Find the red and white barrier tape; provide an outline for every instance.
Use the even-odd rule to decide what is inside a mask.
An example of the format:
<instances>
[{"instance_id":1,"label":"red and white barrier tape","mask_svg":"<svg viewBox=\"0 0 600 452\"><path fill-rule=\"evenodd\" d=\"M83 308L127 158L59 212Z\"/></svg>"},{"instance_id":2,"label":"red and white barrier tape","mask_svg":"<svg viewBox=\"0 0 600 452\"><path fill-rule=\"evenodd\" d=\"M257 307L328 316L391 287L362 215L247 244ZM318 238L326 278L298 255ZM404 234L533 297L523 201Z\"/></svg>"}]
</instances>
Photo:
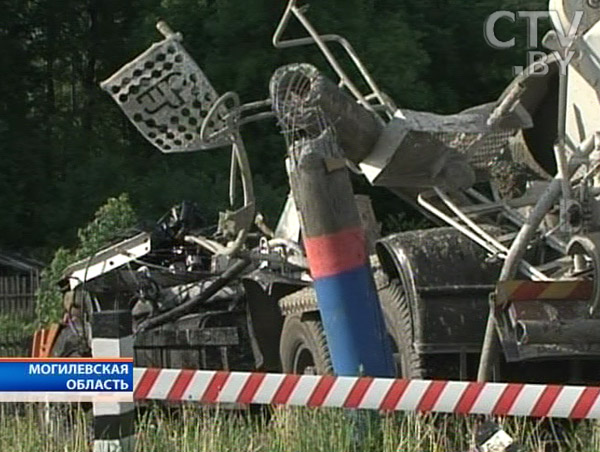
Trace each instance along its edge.
<instances>
[{"instance_id":1,"label":"red and white barrier tape","mask_svg":"<svg viewBox=\"0 0 600 452\"><path fill-rule=\"evenodd\" d=\"M141 400L191 401L210 404L223 403L287 405L314 407L332 407L400 411L430 412L566 418L579 419L600 419L600 387L566 386L505 383L481 383L448 381L398 380L391 379L254 373L169 369L135 368L134 373L134 399Z\"/></svg>"}]
</instances>

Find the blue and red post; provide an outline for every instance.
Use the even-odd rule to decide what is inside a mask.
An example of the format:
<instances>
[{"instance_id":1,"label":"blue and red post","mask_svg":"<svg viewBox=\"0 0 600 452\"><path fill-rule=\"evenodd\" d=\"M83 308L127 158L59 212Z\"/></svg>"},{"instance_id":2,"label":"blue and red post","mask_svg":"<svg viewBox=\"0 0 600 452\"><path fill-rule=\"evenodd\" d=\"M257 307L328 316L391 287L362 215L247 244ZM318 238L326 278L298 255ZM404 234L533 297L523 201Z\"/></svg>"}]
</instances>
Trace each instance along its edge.
<instances>
[{"instance_id":1,"label":"blue and red post","mask_svg":"<svg viewBox=\"0 0 600 452\"><path fill-rule=\"evenodd\" d=\"M370 266L365 231L362 226L349 175L343 158L331 155L331 147L322 144L329 137L323 136L317 139L304 141L300 146L292 146L289 169L292 192L300 214L303 239L311 274L313 278L320 312L332 358L335 374L343 376L365 375L384 377L394 377L393 355L385 327L383 316Z\"/></svg>"}]
</instances>

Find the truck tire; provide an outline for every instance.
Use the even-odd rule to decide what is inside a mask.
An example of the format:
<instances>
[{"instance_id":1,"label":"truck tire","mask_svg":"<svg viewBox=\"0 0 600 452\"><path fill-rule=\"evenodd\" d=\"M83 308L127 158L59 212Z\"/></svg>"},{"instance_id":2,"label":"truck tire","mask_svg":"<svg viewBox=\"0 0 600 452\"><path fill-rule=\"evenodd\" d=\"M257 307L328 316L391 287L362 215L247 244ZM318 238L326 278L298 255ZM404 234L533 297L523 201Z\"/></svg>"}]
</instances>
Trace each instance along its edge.
<instances>
[{"instance_id":1,"label":"truck tire","mask_svg":"<svg viewBox=\"0 0 600 452\"><path fill-rule=\"evenodd\" d=\"M316 374L320 375L333 374L333 366L327 345L325 333L320 319L317 314L313 313L304 314L300 313L293 313L286 316L282 329L280 345L280 357L283 372L295 374Z\"/></svg>"},{"instance_id":2,"label":"truck tire","mask_svg":"<svg viewBox=\"0 0 600 452\"><path fill-rule=\"evenodd\" d=\"M392 340L396 365L396 373L398 377L410 379L420 379L426 376L425 364L422 356L417 353L413 346L413 328L412 319L406 296L398 279L391 279L387 285L379 290L379 296L387 331Z\"/></svg>"}]
</instances>

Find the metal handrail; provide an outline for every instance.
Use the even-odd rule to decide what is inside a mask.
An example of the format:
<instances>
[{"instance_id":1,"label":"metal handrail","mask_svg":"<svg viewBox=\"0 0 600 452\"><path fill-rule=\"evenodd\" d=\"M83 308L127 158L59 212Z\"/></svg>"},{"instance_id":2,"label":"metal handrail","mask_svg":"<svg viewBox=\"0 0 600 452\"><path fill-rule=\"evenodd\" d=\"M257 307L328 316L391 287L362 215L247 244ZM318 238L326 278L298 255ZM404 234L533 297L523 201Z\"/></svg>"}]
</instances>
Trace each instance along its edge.
<instances>
[{"instance_id":1,"label":"metal handrail","mask_svg":"<svg viewBox=\"0 0 600 452\"><path fill-rule=\"evenodd\" d=\"M340 83L348 89L361 105L370 111L375 111L368 98L374 95L381 105L385 106L386 112L389 118L393 117L395 107L380 89L366 68L349 42L341 36L334 34L319 35L310 22L303 13L308 5L301 7L296 6L298 0L289 0L288 4L275 32L272 41L275 48L286 48L311 44L316 44L340 79ZM367 97L363 95L343 69L326 44L326 42L336 42L342 46L372 91ZM307 31L311 37L282 40L282 36L293 14Z\"/></svg>"}]
</instances>

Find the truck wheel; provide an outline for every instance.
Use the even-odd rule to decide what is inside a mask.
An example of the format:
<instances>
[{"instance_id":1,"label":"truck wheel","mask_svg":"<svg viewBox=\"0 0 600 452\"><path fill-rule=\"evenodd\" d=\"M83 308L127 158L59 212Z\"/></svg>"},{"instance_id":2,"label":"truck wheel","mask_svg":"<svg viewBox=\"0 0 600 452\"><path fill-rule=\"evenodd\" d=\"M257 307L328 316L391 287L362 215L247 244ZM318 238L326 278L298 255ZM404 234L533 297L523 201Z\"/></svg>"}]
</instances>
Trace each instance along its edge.
<instances>
[{"instance_id":1,"label":"truck wheel","mask_svg":"<svg viewBox=\"0 0 600 452\"><path fill-rule=\"evenodd\" d=\"M398 279L391 279L386 287L379 289L379 295L387 331L392 340L392 345L394 349L394 355L397 369L396 374L404 378L413 379L417 379L424 378L426 375L423 357L417 353L413 346L413 330L412 319L407 299L402 286Z\"/></svg>"},{"instance_id":2,"label":"truck wheel","mask_svg":"<svg viewBox=\"0 0 600 452\"><path fill-rule=\"evenodd\" d=\"M294 313L286 316L282 329L280 345L280 356L283 372L295 374L315 374L324 375L333 373L333 368L324 330L321 322L317 315L313 313L306 314Z\"/></svg>"}]
</instances>

